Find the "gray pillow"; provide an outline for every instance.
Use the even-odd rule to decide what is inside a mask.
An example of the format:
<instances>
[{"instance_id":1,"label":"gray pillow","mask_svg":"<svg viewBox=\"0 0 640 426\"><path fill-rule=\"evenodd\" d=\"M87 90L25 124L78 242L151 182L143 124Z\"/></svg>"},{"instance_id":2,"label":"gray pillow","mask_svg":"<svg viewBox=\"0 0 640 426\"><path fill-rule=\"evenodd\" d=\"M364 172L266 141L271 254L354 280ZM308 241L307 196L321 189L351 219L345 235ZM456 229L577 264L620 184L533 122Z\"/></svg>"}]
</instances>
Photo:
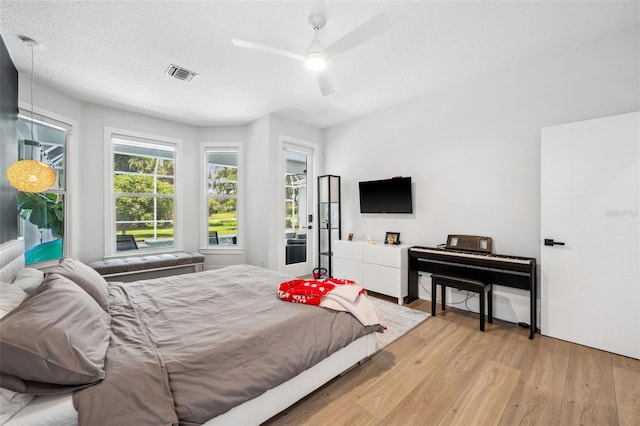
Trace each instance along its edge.
<instances>
[{"instance_id":1,"label":"gray pillow","mask_svg":"<svg viewBox=\"0 0 640 426\"><path fill-rule=\"evenodd\" d=\"M106 311L109 305L108 298L108 285L104 278L95 270L87 265L79 261L68 257L60 259L59 264L49 272L59 274L74 282L83 289L96 300L101 307Z\"/></svg>"},{"instance_id":2,"label":"gray pillow","mask_svg":"<svg viewBox=\"0 0 640 426\"><path fill-rule=\"evenodd\" d=\"M77 285L61 275L55 274L48 274L44 282L33 295L28 298L17 308L0 320L0 386L19 392L59 392L60 386L78 387L97 382L105 377L104 367L105 357L111 333L110 328L110 316L84 291Z\"/></svg>"}]
</instances>

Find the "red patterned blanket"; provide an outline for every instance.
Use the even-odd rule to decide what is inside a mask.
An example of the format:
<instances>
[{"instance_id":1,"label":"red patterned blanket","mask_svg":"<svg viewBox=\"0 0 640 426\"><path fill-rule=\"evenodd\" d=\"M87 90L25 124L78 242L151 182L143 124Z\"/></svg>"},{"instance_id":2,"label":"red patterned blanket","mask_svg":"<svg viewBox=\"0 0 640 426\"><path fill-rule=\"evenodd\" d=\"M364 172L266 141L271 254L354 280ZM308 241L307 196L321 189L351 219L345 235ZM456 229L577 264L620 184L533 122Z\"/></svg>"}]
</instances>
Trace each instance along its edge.
<instances>
[{"instance_id":1,"label":"red patterned blanket","mask_svg":"<svg viewBox=\"0 0 640 426\"><path fill-rule=\"evenodd\" d=\"M324 279L296 279L284 282L279 285L278 295L283 301L319 306L334 310L350 312L364 325L382 325L385 329L384 319L371 300L368 299L366 291L354 281L346 279L334 278Z\"/></svg>"}]
</instances>

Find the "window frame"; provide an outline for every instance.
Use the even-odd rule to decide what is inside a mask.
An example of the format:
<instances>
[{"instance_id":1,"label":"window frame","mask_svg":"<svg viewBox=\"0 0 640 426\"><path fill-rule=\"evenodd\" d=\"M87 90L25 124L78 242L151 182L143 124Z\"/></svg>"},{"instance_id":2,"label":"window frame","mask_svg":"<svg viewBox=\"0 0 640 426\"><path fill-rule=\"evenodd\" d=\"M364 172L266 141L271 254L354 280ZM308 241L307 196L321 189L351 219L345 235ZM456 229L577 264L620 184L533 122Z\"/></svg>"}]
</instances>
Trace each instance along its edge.
<instances>
[{"instance_id":1,"label":"window frame","mask_svg":"<svg viewBox=\"0 0 640 426\"><path fill-rule=\"evenodd\" d=\"M181 251L183 247L183 227L181 218L183 213L183 196L182 173L183 143L181 139L110 127L104 127L105 180L105 207L104 258L131 256L133 251L118 251L113 236L117 233L116 216L116 198L113 190L114 180L114 146L113 139L127 140L159 145L174 147L174 195L173 199L174 205L174 230L173 247L144 248L134 253L139 254L163 253Z\"/></svg>"},{"instance_id":2,"label":"window frame","mask_svg":"<svg viewBox=\"0 0 640 426\"><path fill-rule=\"evenodd\" d=\"M200 215L200 225L199 229L200 239L200 251L204 253L210 252L221 253L236 253L240 250L244 250L244 231L245 227L243 210L244 204L244 175L243 144L236 142L218 142L214 143L200 143L200 198L201 202ZM237 156L237 162L238 166L237 175L237 191L236 202L237 230L236 245L209 245L208 242L209 231L208 224L209 217L208 212L208 190L207 174L208 154L215 151L220 152L235 152Z\"/></svg>"},{"instance_id":3,"label":"window frame","mask_svg":"<svg viewBox=\"0 0 640 426\"><path fill-rule=\"evenodd\" d=\"M46 191L64 193L64 216L63 256L79 257L80 213L79 205L76 201L76 196L79 179L79 154L78 131L78 121L44 108L20 100L18 104L19 110L17 114L27 116L30 120L33 111L35 120L48 126L61 129L66 133L65 142L65 190ZM57 265L59 259L29 264L33 268L44 268ZM70 164L76 164L76 167L69 167Z\"/></svg>"}]
</instances>

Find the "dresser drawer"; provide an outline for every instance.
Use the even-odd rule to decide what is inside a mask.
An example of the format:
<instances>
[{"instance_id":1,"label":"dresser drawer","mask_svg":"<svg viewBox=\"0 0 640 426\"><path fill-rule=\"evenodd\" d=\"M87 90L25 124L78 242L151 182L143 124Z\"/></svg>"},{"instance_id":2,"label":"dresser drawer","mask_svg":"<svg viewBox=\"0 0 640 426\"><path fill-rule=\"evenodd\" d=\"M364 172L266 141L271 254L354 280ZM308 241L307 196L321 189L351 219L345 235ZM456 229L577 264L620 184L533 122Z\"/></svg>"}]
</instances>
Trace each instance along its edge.
<instances>
[{"instance_id":1,"label":"dresser drawer","mask_svg":"<svg viewBox=\"0 0 640 426\"><path fill-rule=\"evenodd\" d=\"M340 258L352 260L362 262L363 258L363 245L357 242L345 241L340 240L334 242L333 251L334 258Z\"/></svg>"},{"instance_id":2,"label":"dresser drawer","mask_svg":"<svg viewBox=\"0 0 640 426\"><path fill-rule=\"evenodd\" d=\"M407 249L403 246L398 246L379 244L369 244L364 246L363 255L363 262L373 264L388 266L399 268L403 267L403 257L406 257Z\"/></svg>"},{"instance_id":3,"label":"dresser drawer","mask_svg":"<svg viewBox=\"0 0 640 426\"><path fill-rule=\"evenodd\" d=\"M402 276L402 272L399 268L370 264L365 269L363 273L364 275L362 285L365 289L397 298L401 298L407 296L407 287L403 281Z\"/></svg>"},{"instance_id":4,"label":"dresser drawer","mask_svg":"<svg viewBox=\"0 0 640 426\"><path fill-rule=\"evenodd\" d=\"M348 279L356 281L360 285L362 285L363 277L363 263L347 259L341 258L333 258L333 277L338 278Z\"/></svg>"}]
</instances>

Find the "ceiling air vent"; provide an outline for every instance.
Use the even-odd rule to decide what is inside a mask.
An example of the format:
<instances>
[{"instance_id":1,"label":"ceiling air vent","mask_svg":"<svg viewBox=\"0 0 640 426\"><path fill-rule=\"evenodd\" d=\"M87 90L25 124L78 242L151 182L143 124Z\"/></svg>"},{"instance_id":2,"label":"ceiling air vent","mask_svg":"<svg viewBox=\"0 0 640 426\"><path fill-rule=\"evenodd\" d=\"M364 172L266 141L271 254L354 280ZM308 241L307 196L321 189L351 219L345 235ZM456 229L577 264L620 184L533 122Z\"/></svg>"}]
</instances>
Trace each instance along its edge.
<instances>
[{"instance_id":1,"label":"ceiling air vent","mask_svg":"<svg viewBox=\"0 0 640 426\"><path fill-rule=\"evenodd\" d=\"M189 82L199 74L173 64L170 65L165 74L167 75L183 81Z\"/></svg>"}]
</instances>

